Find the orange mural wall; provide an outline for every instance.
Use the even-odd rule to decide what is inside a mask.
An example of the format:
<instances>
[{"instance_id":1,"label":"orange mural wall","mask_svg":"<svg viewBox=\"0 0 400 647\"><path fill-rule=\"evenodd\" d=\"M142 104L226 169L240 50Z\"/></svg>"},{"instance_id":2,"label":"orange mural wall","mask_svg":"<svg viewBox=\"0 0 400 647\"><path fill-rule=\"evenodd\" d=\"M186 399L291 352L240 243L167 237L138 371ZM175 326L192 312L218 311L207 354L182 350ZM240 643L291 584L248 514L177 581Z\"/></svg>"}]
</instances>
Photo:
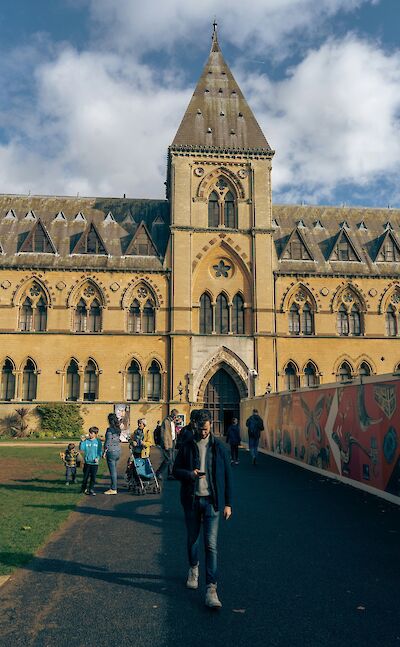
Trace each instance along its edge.
<instances>
[{"instance_id":1,"label":"orange mural wall","mask_svg":"<svg viewBox=\"0 0 400 647\"><path fill-rule=\"evenodd\" d=\"M343 480L349 479L354 485L377 489L377 494L384 493L400 498L400 379L386 378L373 378L367 383L329 386L270 395L242 402L242 428L245 429L245 421L255 407L264 420L265 430L261 434L260 447L278 457L289 458L305 466L322 470Z\"/></svg>"}]
</instances>

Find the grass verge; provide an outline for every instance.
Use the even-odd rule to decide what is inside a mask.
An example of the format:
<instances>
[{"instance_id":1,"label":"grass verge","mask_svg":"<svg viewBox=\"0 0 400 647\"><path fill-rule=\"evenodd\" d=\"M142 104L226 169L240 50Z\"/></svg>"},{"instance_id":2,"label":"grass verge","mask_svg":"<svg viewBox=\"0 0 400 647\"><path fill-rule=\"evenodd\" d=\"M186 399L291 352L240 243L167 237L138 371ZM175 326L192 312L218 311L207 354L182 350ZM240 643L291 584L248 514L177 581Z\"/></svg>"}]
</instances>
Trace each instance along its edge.
<instances>
[{"instance_id":1,"label":"grass verge","mask_svg":"<svg viewBox=\"0 0 400 647\"><path fill-rule=\"evenodd\" d=\"M62 523L75 507L81 496L79 485L65 486L64 467L59 458L60 447L0 447L0 575L8 574L29 561L48 538ZM82 481L82 469L78 469L78 482Z\"/></svg>"}]
</instances>

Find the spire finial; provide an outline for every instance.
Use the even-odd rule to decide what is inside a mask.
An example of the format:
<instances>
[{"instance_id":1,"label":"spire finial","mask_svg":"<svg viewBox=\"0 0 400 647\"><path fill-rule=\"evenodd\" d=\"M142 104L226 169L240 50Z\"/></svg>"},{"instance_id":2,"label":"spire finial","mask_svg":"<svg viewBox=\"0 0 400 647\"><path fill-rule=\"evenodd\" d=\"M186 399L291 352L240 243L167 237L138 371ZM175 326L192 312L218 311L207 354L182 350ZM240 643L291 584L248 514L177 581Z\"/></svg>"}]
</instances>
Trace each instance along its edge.
<instances>
[{"instance_id":1,"label":"spire finial","mask_svg":"<svg viewBox=\"0 0 400 647\"><path fill-rule=\"evenodd\" d=\"M216 18L214 18L213 25L212 44L211 52L212 51L216 52L219 51L219 46L218 41L217 30L218 24Z\"/></svg>"}]
</instances>

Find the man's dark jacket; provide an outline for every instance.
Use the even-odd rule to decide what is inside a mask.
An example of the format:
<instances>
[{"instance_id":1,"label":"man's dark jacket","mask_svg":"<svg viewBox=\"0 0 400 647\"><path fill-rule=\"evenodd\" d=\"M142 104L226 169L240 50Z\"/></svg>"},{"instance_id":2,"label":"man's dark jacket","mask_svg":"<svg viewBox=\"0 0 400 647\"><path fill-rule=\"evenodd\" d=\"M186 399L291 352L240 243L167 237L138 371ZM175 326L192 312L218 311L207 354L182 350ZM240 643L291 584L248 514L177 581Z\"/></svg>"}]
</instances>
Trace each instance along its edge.
<instances>
[{"instance_id":1,"label":"man's dark jacket","mask_svg":"<svg viewBox=\"0 0 400 647\"><path fill-rule=\"evenodd\" d=\"M264 429L263 419L257 414L253 414L247 419L246 424L248 431L249 437L259 439L261 433Z\"/></svg>"},{"instance_id":2,"label":"man's dark jacket","mask_svg":"<svg viewBox=\"0 0 400 647\"><path fill-rule=\"evenodd\" d=\"M178 438L177 436L175 448L178 451L183 444L189 440L193 440L193 429L191 423L189 423L189 424L183 427L179 433Z\"/></svg>"},{"instance_id":3,"label":"man's dark jacket","mask_svg":"<svg viewBox=\"0 0 400 647\"><path fill-rule=\"evenodd\" d=\"M206 470L208 482L210 488L213 506L216 511L223 511L224 507L228 506L232 507L232 473L230 463L227 452L222 442L210 434L210 444L207 452L206 465ZM193 474L194 469L200 469L200 459L198 447L194 439L188 439L181 447L176 458L173 469L173 474L175 478L181 481L181 502L184 508L190 508L194 505L195 496L196 478Z\"/></svg>"}]
</instances>

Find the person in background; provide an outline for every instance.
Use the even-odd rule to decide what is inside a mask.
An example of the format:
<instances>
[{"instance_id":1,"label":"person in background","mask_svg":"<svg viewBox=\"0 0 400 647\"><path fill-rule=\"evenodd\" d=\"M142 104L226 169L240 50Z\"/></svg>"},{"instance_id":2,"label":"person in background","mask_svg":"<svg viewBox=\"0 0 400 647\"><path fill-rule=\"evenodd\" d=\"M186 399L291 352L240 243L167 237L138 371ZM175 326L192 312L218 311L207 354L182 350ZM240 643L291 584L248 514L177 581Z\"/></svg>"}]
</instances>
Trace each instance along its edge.
<instances>
[{"instance_id":1,"label":"person in background","mask_svg":"<svg viewBox=\"0 0 400 647\"><path fill-rule=\"evenodd\" d=\"M264 425L262 419L258 414L258 409L253 409L252 415L247 419L246 424L248 430L248 434L249 448L252 459L253 465L256 465L257 456L258 452L258 447L261 433L264 429Z\"/></svg>"},{"instance_id":2,"label":"person in background","mask_svg":"<svg viewBox=\"0 0 400 647\"><path fill-rule=\"evenodd\" d=\"M227 520L232 515L232 473L228 456L224 444L211 433L211 412L204 409L197 412L194 436L182 445L177 455L173 469L174 476L181 481L181 501L184 511L187 533L187 545L189 569L186 585L188 589L197 589L199 577L199 541L202 524L203 526L206 562L206 591L205 602L206 606L216 609L222 606L217 594L217 548L218 530L220 514Z\"/></svg>"},{"instance_id":3,"label":"person in background","mask_svg":"<svg viewBox=\"0 0 400 647\"><path fill-rule=\"evenodd\" d=\"M120 439L121 431L121 424L119 419L115 413L110 413L108 416L108 422L109 426L106 431L103 457L106 458L111 480L111 487L103 493L107 495L117 495L117 464L121 455L121 443Z\"/></svg>"},{"instance_id":4,"label":"person in background","mask_svg":"<svg viewBox=\"0 0 400 647\"><path fill-rule=\"evenodd\" d=\"M94 488L98 469L99 461L102 455L102 444L98 437L99 429L94 426L89 428L88 436L82 435L79 449L84 452L84 460L85 462L83 470L82 492L91 496L95 496Z\"/></svg>"},{"instance_id":5,"label":"person in background","mask_svg":"<svg viewBox=\"0 0 400 647\"><path fill-rule=\"evenodd\" d=\"M230 446L231 454L231 464L239 464L238 452L240 443L241 443L240 429L237 418L233 418L232 423L228 428L226 440Z\"/></svg>"},{"instance_id":6,"label":"person in background","mask_svg":"<svg viewBox=\"0 0 400 647\"><path fill-rule=\"evenodd\" d=\"M180 448L187 440L193 439L193 436L196 429L196 421L199 410L195 409L191 411L189 424L182 428L176 441L176 446L175 448L178 452Z\"/></svg>"},{"instance_id":7,"label":"person in background","mask_svg":"<svg viewBox=\"0 0 400 647\"><path fill-rule=\"evenodd\" d=\"M81 456L79 452L75 449L75 443L69 443L65 451L66 452L61 453L60 456L66 468L66 472L65 476L66 482L66 486L69 486L70 483L75 484L76 482L76 477L77 469L80 465L81 460Z\"/></svg>"},{"instance_id":8,"label":"person in background","mask_svg":"<svg viewBox=\"0 0 400 647\"><path fill-rule=\"evenodd\" d=\"M172 470L174 458L176 436L175 427L175 422L178 412L176 409L172 409L170 413L163 421L161 425L161 430L160 447L162 451L162 461L156 473L157 479L163 479L165 470L168 475L168 479L173 479Z\"/></svg>"},{"instance_id":9,"label":"person in background","mask_svg":"<svg viewBox=\"0 0 400 647\"><path fill-rule=\"evenodd\" d=\"M150 448L152 444L151 433L146 427L146 421L143 417L138 420L138 426L131 436L130 441L130 447L133 454L138 457L145 458L149 457L150 453Z\"/></svg>"},{"instance_id":10,"label":"person in background","mask_svg":"<svg viewBox=\"0 0 400 647\"><path fill-rule=\"evenodd\" d=\"M161 438L161 425L159 419L156 424L156 426L153 432L154 442L154 443L156 446L160 446Z\"/></svg>"}]
</instances>

